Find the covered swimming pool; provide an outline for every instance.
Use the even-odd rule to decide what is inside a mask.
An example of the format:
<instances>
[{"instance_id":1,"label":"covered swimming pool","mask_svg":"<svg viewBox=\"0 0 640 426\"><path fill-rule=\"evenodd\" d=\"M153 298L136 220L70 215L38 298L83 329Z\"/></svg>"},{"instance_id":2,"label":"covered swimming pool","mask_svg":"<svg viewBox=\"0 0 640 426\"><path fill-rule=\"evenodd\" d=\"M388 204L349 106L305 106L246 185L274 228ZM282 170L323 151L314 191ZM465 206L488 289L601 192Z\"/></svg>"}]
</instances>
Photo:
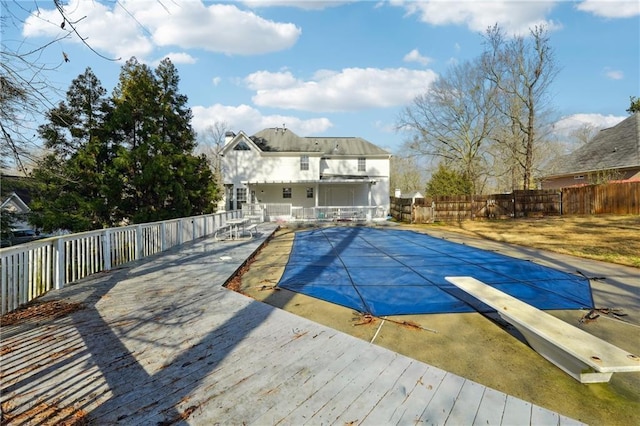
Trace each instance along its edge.
<instances>
[{"instance_id":1,"label":"covered swimming pool","mask_svg":"<svg viewBox=\"0 0 640 426\"><path fill-rule=\"evenodd\" d=\"M279 287L351 308L360 312L378 316L419 314L474 312L491 312L490 308L474 299L445 280L444 276L471 276L542 310L594 308L589 280L584 277L570 274L523 260L453 242L412 231L369 227L328 227L297 232L286 268L278 284Z\"/></svg>"}]
</instances>

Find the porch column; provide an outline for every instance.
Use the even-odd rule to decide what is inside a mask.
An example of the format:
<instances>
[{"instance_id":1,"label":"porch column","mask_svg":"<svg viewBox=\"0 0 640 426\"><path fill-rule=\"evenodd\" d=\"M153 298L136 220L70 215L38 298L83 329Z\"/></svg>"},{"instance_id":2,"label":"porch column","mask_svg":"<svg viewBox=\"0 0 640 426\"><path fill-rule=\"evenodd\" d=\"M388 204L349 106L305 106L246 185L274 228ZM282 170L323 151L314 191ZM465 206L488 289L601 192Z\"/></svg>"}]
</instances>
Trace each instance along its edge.
<instances>
[{"instance_id":1,"label":"porch column","mask_svg":"<svg viewBox=\"0 0 640 426\"><path fill-rule=\"evenodd\" d=\"M372 182L369 182L368 185L368 206L371 206L372 196Z\"/></svg>"},{"instance_id":2,"label":"porch column","mask_svg":"<svg viewBox=\"0 0 640 426\"><path fill-rule=\"evenodd\" d=\"M318 207L319 205L319 183L316 182L315 184L314 195L314 199L315 207Z\"/></svg>"}]
</instances>

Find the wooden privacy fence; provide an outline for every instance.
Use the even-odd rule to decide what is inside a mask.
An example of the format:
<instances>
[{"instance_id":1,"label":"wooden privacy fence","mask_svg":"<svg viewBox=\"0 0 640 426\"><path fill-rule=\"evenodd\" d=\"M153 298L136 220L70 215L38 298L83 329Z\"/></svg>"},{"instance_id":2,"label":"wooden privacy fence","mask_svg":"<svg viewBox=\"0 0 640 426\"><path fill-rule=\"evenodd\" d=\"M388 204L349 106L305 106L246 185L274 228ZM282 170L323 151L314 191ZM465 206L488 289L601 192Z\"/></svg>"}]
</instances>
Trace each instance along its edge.
<instances>
[{"instance_id":1,"label":"wooden privacy fence","mask_svg":"<svg viewBox=\"0 0 640 426\"><path fill-rule=\"evenodd\" d=\"M622 183L615 183L604 185L592 185L579 187L563 188L563 214L570 215L601 214L640 214L640 182L626 182Z\"/></svg>"},{"instance_id":2,"label":"wooden privacy fence","mask_svg":"<svg viewBox=\"0 0 640 426\"><path fill-rule=\"evenodd\" d=\"M531 217L562 215L619 214L640 214L640 181L567 188L560 190L518 190L508 194L502 194L463 196L443 196L413 199L392 197L390 204L391 215L396 220L413 223L427 223L437 221L450 221Z\"/></svg>"}]
</instances>

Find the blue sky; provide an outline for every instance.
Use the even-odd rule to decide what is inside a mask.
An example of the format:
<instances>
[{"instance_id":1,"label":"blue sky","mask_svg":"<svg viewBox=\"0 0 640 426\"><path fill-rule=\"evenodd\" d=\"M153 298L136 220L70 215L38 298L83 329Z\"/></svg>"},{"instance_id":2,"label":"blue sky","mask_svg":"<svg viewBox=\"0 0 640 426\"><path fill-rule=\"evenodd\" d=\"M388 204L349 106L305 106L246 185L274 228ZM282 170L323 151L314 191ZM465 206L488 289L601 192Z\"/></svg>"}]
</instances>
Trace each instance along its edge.
<instances>
[{"instance_id":1,"label":"blue sky","mask_svg":"<svg viewBox=\"0 0 640 426\"><path fill-rule=\"evenodd\" d=\"M116 85L121 65L132 56L152 66L168 55L179 70L181 92L187 96L194 115L193 126L199 133L216 122L225 122L230 130L252 134L264 128L284 125L301 136L360 136L397 154L405 136L394 129L399 113L415 96L426 92L432 82L452 64L478 57L483 49L481 33L496 22L509 34L525 34L532 25L545 24L550 30L550 41L560 70L551 91L557 129L570 129L583 123L608 128L625 118L630 96L640 96L640 2L634 1L416 1L248 1L228 2L168 0L67 0L64 7L77 29L99 56L59 27L62 19L51 0L8 1L3 12L3 44L22 53L49 43L36 60L50 68L45 77L61 91L48 99L55 105L74 79L90 66L109 93ZM70 61L64 62L63 51Z\"/></svg>"}]
</instances>

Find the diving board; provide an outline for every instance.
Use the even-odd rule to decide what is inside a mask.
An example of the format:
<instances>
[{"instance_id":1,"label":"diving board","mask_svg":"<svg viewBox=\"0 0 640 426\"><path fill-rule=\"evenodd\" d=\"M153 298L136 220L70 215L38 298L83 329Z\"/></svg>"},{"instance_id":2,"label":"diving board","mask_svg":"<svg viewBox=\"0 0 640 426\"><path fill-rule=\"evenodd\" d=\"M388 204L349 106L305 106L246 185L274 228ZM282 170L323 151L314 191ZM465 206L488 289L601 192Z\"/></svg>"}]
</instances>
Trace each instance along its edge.
<instances>
[{"instance_id":1,"label":"diving board","mask_svg":"<svg viewBox=\"0 0 640 426\"><path fill-rule=\"evenodd\" d=\"M502 318L511 324L524 336L531 347L542 356L582 383L593 383L608 382L614 372L629 372L640 371L640 357L624 350L509 295L474 278L466 276L455 277L447 276L446 280L463 290L473 297L495 309Z\"/></svg>"}]
</instances>

